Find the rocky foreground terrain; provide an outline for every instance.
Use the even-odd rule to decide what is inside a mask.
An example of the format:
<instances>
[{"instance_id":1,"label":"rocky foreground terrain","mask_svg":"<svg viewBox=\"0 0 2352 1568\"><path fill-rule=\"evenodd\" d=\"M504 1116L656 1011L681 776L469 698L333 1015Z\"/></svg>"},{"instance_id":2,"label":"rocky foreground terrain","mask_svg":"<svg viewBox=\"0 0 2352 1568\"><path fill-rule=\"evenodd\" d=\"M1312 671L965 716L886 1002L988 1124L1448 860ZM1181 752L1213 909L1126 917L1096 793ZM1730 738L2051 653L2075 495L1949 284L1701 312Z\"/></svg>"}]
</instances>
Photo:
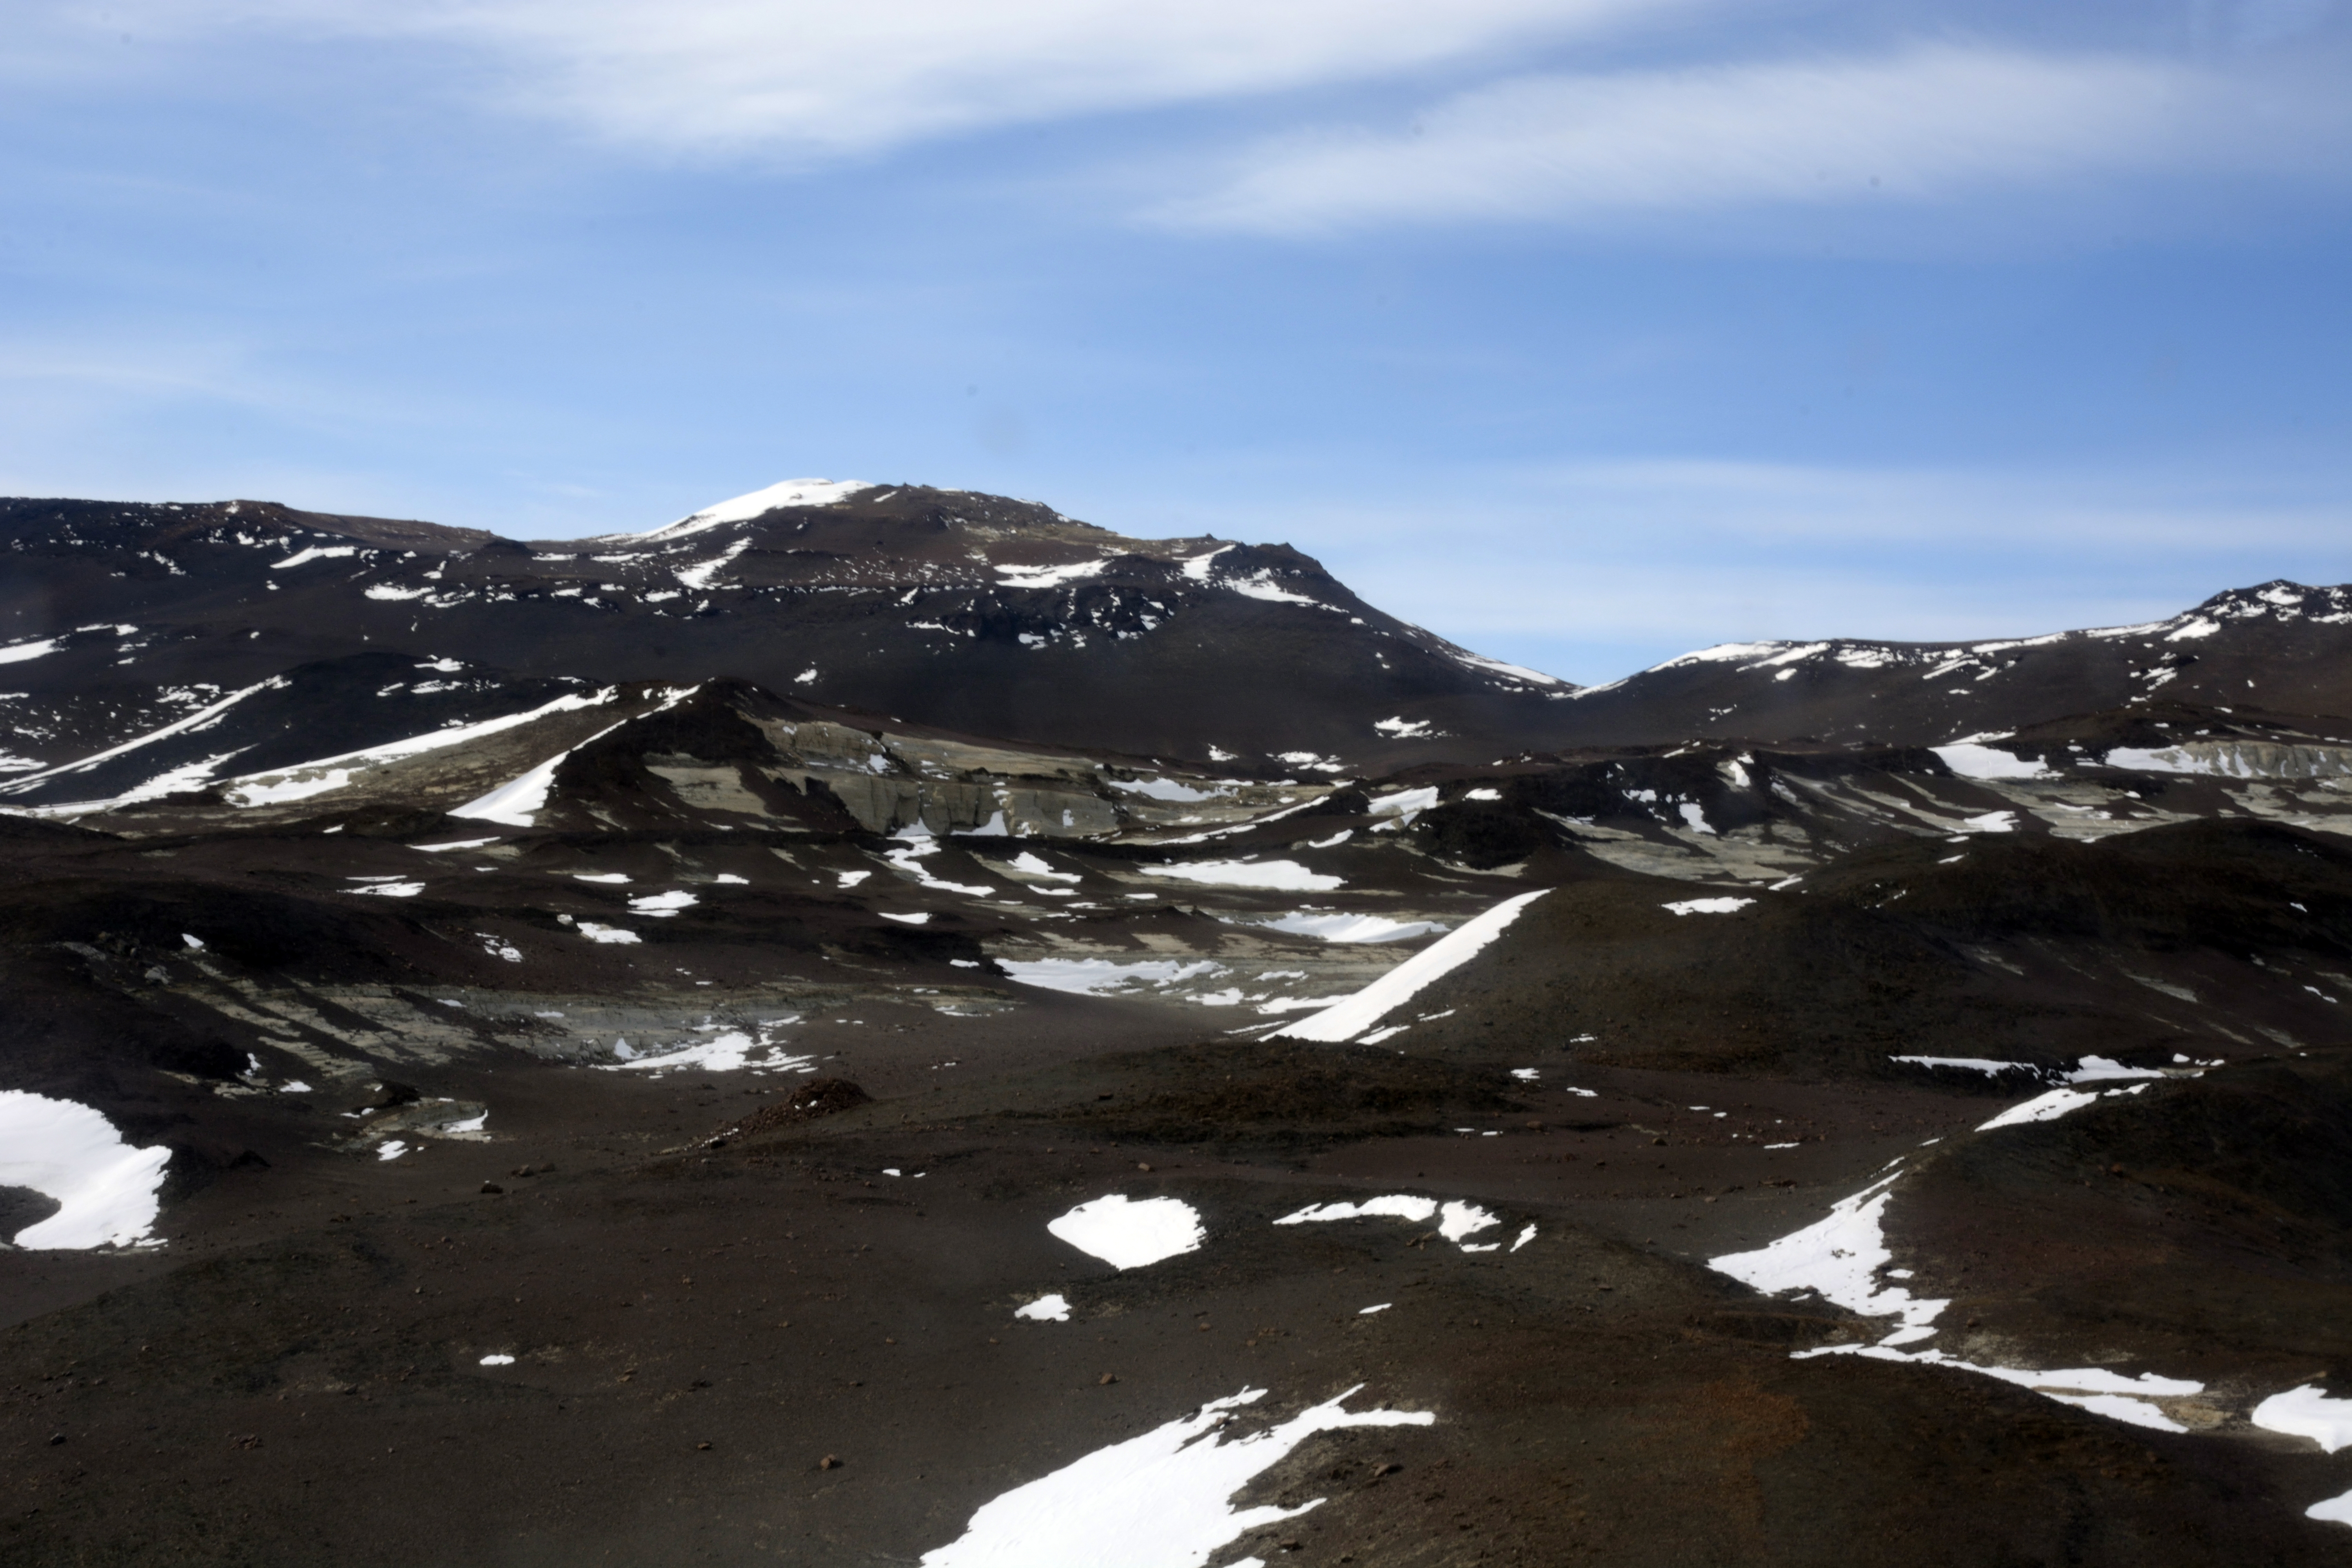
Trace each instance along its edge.
<instances>
[{"instance_id":1,"label":"rocky foreground terrain","mask_svg":"<svg viewBox=\"0 0 2352 1568\"><path fill-rule=\"evenodd\" d=\"M1276 1564L2340 1563L2352 1545L2352 589L2262 584L2147 626L1985 644L1739 644L1591 689L1486 659L1381 614L1286 547L1125 539L1029 504L943 490L794 481L641 535L553 543L265 506L0 502L0 1562L32 1563Z\"/></svg>"}]
</instances>

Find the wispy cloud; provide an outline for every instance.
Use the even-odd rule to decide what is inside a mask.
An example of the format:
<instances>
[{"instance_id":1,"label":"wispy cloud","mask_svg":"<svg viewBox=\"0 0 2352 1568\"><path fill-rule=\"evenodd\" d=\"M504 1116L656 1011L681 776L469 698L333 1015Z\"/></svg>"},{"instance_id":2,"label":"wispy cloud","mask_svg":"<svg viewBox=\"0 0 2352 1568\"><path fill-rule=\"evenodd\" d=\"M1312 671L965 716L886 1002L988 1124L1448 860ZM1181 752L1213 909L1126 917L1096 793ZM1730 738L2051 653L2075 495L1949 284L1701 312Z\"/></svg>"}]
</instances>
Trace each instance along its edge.
<instances>
[{"instance_id":1,"label":"wispy cloud","mask_svg":"<svg viewBox=\"0 0 2352 1568\"><path fill-rule=\"evenodd\" d=\"M1332 129L1273 140L1249 151L1213 189L1165 203L1149 216L1164 225L1295 235L1395 224L1507 220L1601 224L1664 212L1874 201L1926 202L2100 174L2267 163L2322 168L2344 148L2348 119L2339 102L2255 101L2247 84L2172 61L2117 55L2064 56L1940 44L1875 56L1711 65L1673 69L1526 77L1461 93L1395 130Z\"/></svg>"},{"instance_id":2,"label":"wispy cloud","mask_svg":"<svg viewBox=\"0 0 2352 1568\"><path fill-rule=\"evenodd\" d=\"M869 0L851 5L829 0L119 0L109 15L141 6L151 26L184 34L229 24L297 34L443 41L495 59L489 89L509 105L559 116L612 141L664 151L834 155L871 151L960 132L1366 79L1592 33L1693 8L1697 0Z\"/></svg>"}]
</instances>

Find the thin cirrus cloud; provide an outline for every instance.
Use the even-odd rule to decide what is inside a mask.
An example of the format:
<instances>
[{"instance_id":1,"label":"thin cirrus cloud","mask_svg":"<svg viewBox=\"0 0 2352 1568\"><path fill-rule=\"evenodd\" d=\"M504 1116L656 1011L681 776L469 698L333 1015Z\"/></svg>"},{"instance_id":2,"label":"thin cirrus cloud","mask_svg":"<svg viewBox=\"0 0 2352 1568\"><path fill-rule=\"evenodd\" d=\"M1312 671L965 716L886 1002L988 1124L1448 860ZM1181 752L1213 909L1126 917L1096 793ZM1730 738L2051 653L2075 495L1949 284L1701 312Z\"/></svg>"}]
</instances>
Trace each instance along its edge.
<instances>
[{"instance_id":1,"label":"thin cirrus cloud","mask_svg":"<svg viewBox=\"0 0 2352 1568\"><path fill-rule=\"evenodd\" d=\"M1160 204L1147 216L1170 227L1297 235L1408 223L1520 220L1605 224L1664 213L1889 199L1916 203L2094 176L2206 166L2313 164L2344 144L2340 112L2273 102L2249 116L2247 86L2174 61L2122 56L2060 57L1995 47L1937 45L1873 56L1520 78L1459 94L1401 131L1328 130L1273 140L1246 152L1213 188Z\"/></svg>"},{"instance_id":2,"label":"thin cirrus cloud","mask_svg":"<svg viewBox=\"0 0 2352 1568\"><path fill-rule=\"evenodd\" d=\"M184 36L231 26L308 37L416 40L448 45L494 62L488 88L501 106L556 117L616 143L672 153L761 153L824 159L995 128L1363 80L1633 27L1714 0L1197 0L1139 5L1135 0L871 0L855 5L813 0L133 0L159 30Z\"/></svg>"}]
</instances>

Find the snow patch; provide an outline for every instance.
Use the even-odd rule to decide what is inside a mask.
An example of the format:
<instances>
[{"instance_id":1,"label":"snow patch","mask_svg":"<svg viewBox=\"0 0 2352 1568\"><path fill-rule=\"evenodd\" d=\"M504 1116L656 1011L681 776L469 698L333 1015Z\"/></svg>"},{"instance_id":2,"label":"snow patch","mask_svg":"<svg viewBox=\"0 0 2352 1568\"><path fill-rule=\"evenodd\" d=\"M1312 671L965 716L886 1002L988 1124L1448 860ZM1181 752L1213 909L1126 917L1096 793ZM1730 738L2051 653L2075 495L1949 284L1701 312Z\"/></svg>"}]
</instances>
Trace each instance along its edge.
<instances>
[{"instance_id":1,"label":"snow patch","mask_svg":"<svg viewBox=\"0 0 2352 1568\"><path fill-rule=\"evenodd\" d=\"M1291 603L1328 608L1313 597L1287 590L1279 585L1270 570L1262 570L1250 575L1225 578L1222 585L1244 595L1268 602Z\"/></svg>"},{"instance_id":2,"label":"snow patch","mask_svg":"<svg viewBox=\"0 0 2352 1568\"><path fill-rule=\"evenodd\" d=\"M1284 1037L1332 1043L1351 1039L1373 1027L1387 1015L1439 979L1466 963L1502 934L1528 906L1550 889L1538 889L1515 897L1488 910L1359 992L1277 1033Z\"/></svg>"},{"instance_id":3,"label":"snow patch","mask_svg":"<svg viewBox=\"0 0 2352 1568\"><path fill-rule=\"evenodd\" d=\"M1334 943L1379 943L1408 940L1433 931L1444 931L1447 928L1441 922L1430 921L1400 921L1376 915L1296 912L1270 920L1249 922L1265 928L1309 936Z\"/></svg>"},{"instance_id":4,"label":"snow patch","mask_svg":"<svg viewBox=\"0 0 2352 1568\"><path fill-rule=\"evenodd\" d=\"M1001 1495L976 1510L961 1537L922 1556L922 1568L1066 1568L1115 1563L1121 1568L1200 1568L1226 1545L1249 1532L1301 1515L1323 1502L1318 1497L1290 1510L1266 1504L1235 1510L1230 1499L1316 1434L1347 1426L1431 1426L1434 1414L1381 1409L1350 1413L1342 1406L1360 1386L1263 1431L1228 1440L1220 1429L1236 1409L1263 1398L1265 1389L1248 1389L1129 1439L1094 1451L1061 1469Z\"/></svg>"},{"instance_id":5,"label":"snow patch","mask_svg":"<svg viewBox=\"0 0 2352 1568\"><path fill-rule=\"evenodd\" d=\"M1469 667L1505 676L1515 680L1547 686L1562 686L1568 684L1557 678L1536 670L1466 652L1450 655L1458 662Z\"/></svg>"},{"instance_id":6,"label":"snow patch","mask_svg":"<svg viewBox=\"0 0 2352 1568\"><path fill-rule=\"evenodd\" d=\"M274 782L250 784L226 789L224 796L232 805L242 807L289 803L342 788L352 781L351 769L336 768L303 776L280 777Z\"/></svg>"},{"instance_id":7,"label":"snow patch","mask_svg":"<svg viewBox=\"0 0 2352 1568\"><path fill-rule=\"evenodd\" d=\"M2057 1120L2100 1099L2141 1093L2147 1086L2143 1082L2129 1088L2103 1091L2087 1091L2063 1088L2054 1089L2007 1110L1975 1129L1980 1132L2012 1126Z\"/></svg>"},{"instance_id":8,"label":"snow patch","mask_svg":"<svg viewBox=\"0 0 2352 1568\"><path fill-rule=\"evenodd\" d=\"M79 1103L20 1090L0 1090L0 1186L29 1188L58 1203L59 1212L16 1234L13 1244L26 1249L79 1249L135 1245L147 1239L160 1210L160 1190L170 1157L168 1148L131 1148L100 1112Z\"/></svg>"},{"instance_id":9,"label":"snow patch","mask_svg":"<svg viewBox=\"0 0 2352 1568\"><path fill-rule=\"evenodd\" d=\"M679 910L695 906L698 901L698 896L681 889L630 898L627 905L631 912L654 918L674 918Z\"/></svg>"},{"instance_id":10,"label":"snow patch","mask_svg":"<svg viewBox=\"0 0 2352 1568\"><path fill-rule=\"evenodd\" d=\"M2033 1073L2042 1070L2032 1064L1983 1058L1962 1058L1912 1055L1898 1055L1889 1058L1896 1062L1932 1068L1947 1068L1981 1072L1990 1076L2012 1071Z\"/></svg>"},{"instance_id":11,"label":"snow patch","mask_svg":"<svg viewBox=\"0 0 2352 1568\"><path fill-rule=\"evenodd\" d=\"M1080 959L998 960L998 967L1011 979L1020 984L1076 994L1107 995L1128 994L1146 984L1160 990L1190 978L1224 973L1224 967L1210 960L1153 960L1124 962L1103 958Z\"/></svg>"},{"instance_id":12,"label":"snow patch","mask_svg":"<svg viewBox=\"0 0 2352 1568\"><path fill-rule=\"evenodd\" d=\"M1236 547L1227 544L1185 561L1182 569L1185 577L1195 582L1208 582L1212 566L1216 558Z\"/></svg>"},{"instance_id":13,"label":"snow patch","mask_svg":"<svg viewBox=\"0 0 2352 1568\"><path fill-rule=\"evenodd\" d=\"M1410 1194L1387 1194L1360 1203L1339 1202L1309 1206L1273 1221L1279 1226L1365 1217L1392 1217L1421 1225L1436 1217L1440 1235L1465 1251L1492 1251L1500 1244L1474 1244L1465 1238L1499 1224L1497 1216L1479 1205L1458 1200L1440 1205L1436 1200Z\"/></svg>"},{"instance_id":14,"label":"snow patch","mask_svg":"<svg viewBox=\"0 0 2352 1568\"><path fill-rule=\"evenodd\" d=\"M1050 588L1100 574L1107 563L1103 559L1056 565L1029 565L996 564L992 569L1005 579L1003 586L1029 589Z\"/></svg>"},{"instance_id":15,"label":"snow patch","mask_svg":"<svg viewBox=\"0 0 2352 1568\"><path fill-rule=\"evenodd\" d=\"M358 554L358 546L311 546L271 564L271 571L285 570L320 559L349 558Z\"/></svg>"},{"instance_id":16,"label":"snow patch","mask_svg":"<svg viewBox=\"0 0 2352 1568\"><path fill-rule=\"evenodd\" d=\"M1371 800L1367 814L1373 816L1414 813L1434 808L1439 801L1439 792L1435 785L1400 791Z\"/></svg>"},{"instance_id":17,"label":"snow patch","mask_svg":"<svg viewBox=\"0 0 2352 1568\"><path fill-rule=\"evenodd\" d=\"M1171 778L1152 778L1140 780L1109 780L1109 786L1119 791L1161 801L1190 804L1221 798L1223 788L1199 789Z\"/></svg>"},{"instance_id":18,"label":"snow patch","mask_svg":"<svg viewBox=\"0 0 2352 1568\"><path fill-rule=\"evenodd\" d=\"M781 507L819 507L835 505L855 494L876 487L863 480L835 481L821 479L790 479L709 506L664 527L641 533L604 536L603 540L657 542L680 538L731 522L748 521Z\"/></svg>"},{"instance_id":19,"label":"snow patch","mask_svg":"<svg viewBox=\"0 0 2352 1568\"><path fill-rule=\"evenodd\" d=\"M1879 1284L1877 1275L1893 1261L1882 1235L1881 1223L1895 1173L1835 1205L1826 1218L1753 1251L1710 1258L1708 1266L1767 1295L1804 1289L1862 1316L1898 1316L1901 1326L1880 1343L1893 1345L1933 1336L1932 1321L1949 1300L1915 1298L1906 1286Z\"/></svg>"},{"instance_id":20,"label":"snow patch","mask_svg":"<svg viewBox=\"0 0 2352 1568\"><path fill-rule=\"evenodd\" d=\"M534 826L536 816L546 808L555 773L577 745L554 755L513 780L466 804L449 809L447 816L491 821L507 826L528 828ZM580 743L586 745L620 727L617 723Z\"/></svg>"},{"instance_id":21,"label":"snow patch","mask_svg":"<svg viewBox=\"0 0 2352 1568\"><path fill-rule=\"evenodd\" d=\"M738 1029L712 1030L710 1037L688 1043L677 1049L656 1054L642 1054L626 1047L625 1041L615 1042L614 1053L621 1060L598 1066L598 1070L644 1072L655 1078L690 1068L703 1073L751 1069L765 1072L809 1070L814 1064L814 1055L791 1055L774 1037L774 1030L801 1021L798 1015L759 1024L756 1035Z\"/></svg>"},{"instance_id":22,"label":"snow patch","mask_svg":"<svg viewBox=\"0 0 2352 1568\"><path fill-rule=\"evenodd\" d=\"M1299 863L1288 860L1265 861L1220 861L1177 863L1137 868L1145 875L1169 878L1208 885L1288 891L1328 891L1344 885L1342 877L1313 872Z\"/></svg>"},{"instance_id":23,"label":"snow patch","mask_svg":"<svg viewBox=\"0 0 2352 1568\"><path fill-rule=\"evenodd\" d=\"M738 540L719 555L707 562L690 567L673 569L673 576L687 588L698 593L707 592L711 588L717 574L742 554L751 545L751 540L747 536Z\"/></svg>"},{"instance_id":24,"label":"snow patch","mask_svg":"<svg viewBox=\"0 0 2352 1568\"><path fill-rule=\"evenodd\" d=\"M2055 775L2041 762L1980 744L1958 742L1931 748L1954 775L1982 779L2045 779Z\"/></svg>"},{"instance_id":25,"label":"snow patch","mask_svg":"<svg viewBox=\"0 0 2352 1568\"><path fill-rule=\"evenodd\" d=\"M2352 1400L2331 1398L2315 1385L2306 1384L2266 1398L2251 1412L2250 1419L2256 1426L2287 1435L2310 1438L2330 1454L2352 1445Z\"/></svg>"},{"instance_id":26,"label":"snow patch","mask_svg":"<svg viewBox=\"0 0 2352 1568\"><path fill-rule=\"evenodd\" d=\"M1048 1223L1047 1230L1057 1238L1124 1271L1197 1250L1206 1236L1197 1211L1179 1198L1160 1197L1132 1201L1116 1193L1080 1205Z\"/></svg>"}]
</instances>

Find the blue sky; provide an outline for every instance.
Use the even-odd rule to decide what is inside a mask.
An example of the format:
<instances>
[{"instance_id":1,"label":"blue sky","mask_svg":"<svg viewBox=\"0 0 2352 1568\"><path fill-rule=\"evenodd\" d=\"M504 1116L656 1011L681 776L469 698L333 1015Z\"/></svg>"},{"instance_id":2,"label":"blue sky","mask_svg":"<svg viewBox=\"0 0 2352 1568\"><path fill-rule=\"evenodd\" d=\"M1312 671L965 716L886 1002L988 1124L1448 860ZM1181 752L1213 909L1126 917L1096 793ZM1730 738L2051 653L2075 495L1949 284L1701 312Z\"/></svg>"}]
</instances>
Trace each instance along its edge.
<instances>
[{"instance_id":1,"label":"blue sky","mask_svg":"<svg viewBox=\"0 0 2352 1568\"><path fill-rule=\"evenodd\" d=\"M791 0L16 0L0 46L0 492L161 500L252 497L551 537L646 526L789 476L917 481L1024 495L1125 532L1285 540L1318 556L1370 599L1482 651L1591 682L1714 640L1844 635L1935 639L2151 618L2243 582L2352 579L2352 5L2345 0L1941 5L1899 0L1261 0L794 3Z\"/></svg>"}]
</instances>

